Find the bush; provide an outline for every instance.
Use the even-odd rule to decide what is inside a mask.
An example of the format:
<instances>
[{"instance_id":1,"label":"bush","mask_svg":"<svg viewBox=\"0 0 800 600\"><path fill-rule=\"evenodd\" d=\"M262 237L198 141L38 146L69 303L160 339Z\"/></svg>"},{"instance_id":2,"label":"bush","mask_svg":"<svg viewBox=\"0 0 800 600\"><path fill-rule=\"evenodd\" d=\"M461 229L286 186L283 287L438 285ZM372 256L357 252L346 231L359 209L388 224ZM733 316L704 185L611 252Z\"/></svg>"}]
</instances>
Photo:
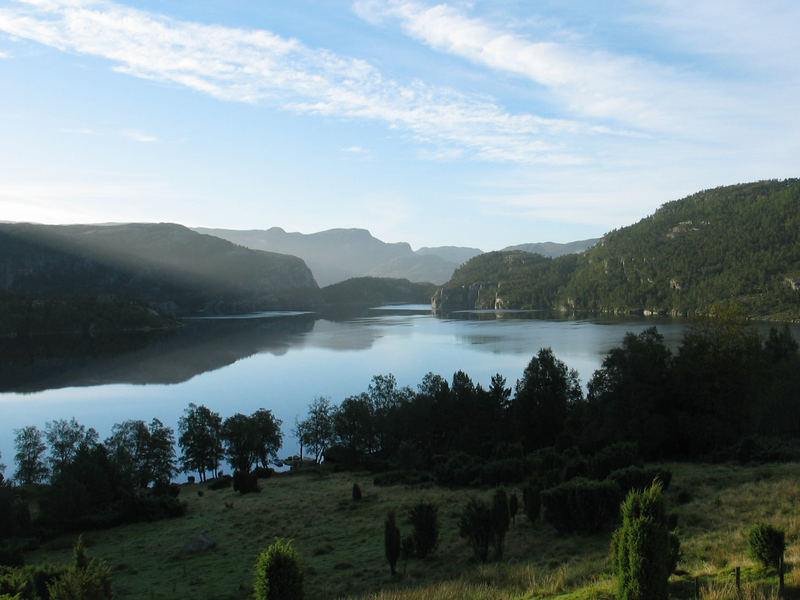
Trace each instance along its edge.
<instances>
[{"instance_id":1,"label":"bush","mask_svg":"<svg viewBox=\"0 0 800 600\"><path fill-rule=\"evenodd\" d=\"M606 478L611 472L631 466L640 464L641 460L639 454L638 445L634 442L620 442L605 447L599 451L589 459L589 464L588 469L590 478L601 480Z\"/></svg>"},{"instance_id":2,"label":"bush","mask_svg":"<svg viewBox=\"0 0 800 600\"><path fill-rule=\"evenodd\" d=\"M274 470L269 467L259 466L254 468L252 472L254 476L258 479L265 479L269 478L274 474Z\"/></svg>"},{"instance_id":3,"label":"bush","mask_svg":"<svg viewBox=\"0 0 800 600\"><path fill-rule=\"evenodd\" d=\"M401 551L401 535L399 530L396 525L394 512L389 512L385 521L385 554L390 567L391 575L395 574L395 567Z\"/></svg>"},{"instance_id":4,"label":"bush","mask_svg":"<svg viewBox=\"0 0 800 600\"><path fill-rule=\"evenodd\" d=\"M242 471L235 471L233 477L233 489L241 494L245 494L260 491L256 474L254 472Z\"/></svg>"},{"instance_id":5,"label":"bush","mask_svg":"<svg viewBox=\"0 0 800 600\"><path fill-rule=\"evenodd\" d=\"M259 557L256 564L254 587L256 600L303 600L303 580L298 557L289 540L277 539Z\"/></svg>"},{"instance_id":6,"label":"bush","mask_svg":"<svg viewBox=\"0 0 800 600\"><path fill-rule=\"evenodd\" d=\"M622 525L614 534L612 540L612 567L617 580L617 600L666 600L668 596L668 578L675 566L679 551L678 538L669 532L663 503L661 483L656 482L647 490L629 492L621 507L622 517Z\"/></svg>"},{"instance_id":7,"label":"bush","mask_svg":"<svg viewBox=\"0 0 800 600\"><path fill-rule=\"evenodd\" d=\"M748 533L748 551L750 556L767 568L778 568L785 550L785 537L784 532L762 522L758 522L752 527Z\"/></svg>"},{"instance_id":8,"label":"bush","mask_svg":"<svg viewBox=\"0 0 800 600\"><path fill-rule=\"evenodd\" d=\"M435 505L423 502L420 502L411 509L409 517L413 530L414 545L416 554L419 558L424 558L435 549L438 541L438 525L437 514L438 510Z\"/></svg>"},{"instance_id":9,"label":"bush","mask_svg":"<svg viewBox=\"0 0 800 600\"><path fill-rule=\"evenodd\" d=\"M518 499L516 493L512 493L509 498L509 504L508 502L509 510L509 515L512 522L515 522L515 517L518 511L519 505Z\"/></svg>"},{"instance_id":10,"label":"bush","mask_svg":"<svg viewBox=\"0 0 800 600\"><path fill-rule=\"evenodd\" d=\"M624 498L630 490L644 490L650 488L653 482L657 479L661 482L663 491L667 490L671 481L671 472L667 470L654 468L650 469L637 466L629 466L625 468L616 470L608 475L607 479L612 481L618 485Z\"/></svg>"},{"instance_id":11,"label":"bush","mask_svg":"<svg viewBox=\"0 0 800 600\"><path fill-rule=\"evenodd\" d=\"M360 501L362 498L362 494L361 489L358 483L354 483L352 489L352 497L353 501Z\"/></svg>"},{"instance_id":12,"label":"bush","mask_svg":"<svg viewBox=\"0 0 800 600\"><path fill-rule=\"evenodd\" d=\"M87 557L81 536L79 537L73 552L73 565L57 578L47 585L50 600L109 600L113 597L111 586L111 569L107 564Z\"/></svg>"},{"instance_id":13,"label":"bush","mask_svg":"<svg viewBox=\"0 0 800 600\"><path fill-rule=\"evenodd\" d=\"M0 598L7 596L24 600L37 600L41 598L48 598L48 585L52 583L66 572L66 568L49 565L31 565L18 568L0 567Z\"/></svg>"},{"instance_id":14,"label":"bush","mask_svg":"<svg viewBox=\"0 0 800 600\"><path fill-rule=\"evenodd\" d=\"M523 506L525 513L531 524L535 523L539 515L541 508L541 495L540 490L537 485L529 484L523 491Z\"/></svg>"},{"instance_id":15,"label":"bush","mask_svg":"<svg viewBox=\"0 0 800 600\"><path fill-rule=\"evenodd\" d=\"M217 491L231 487L232 483L232 477L229 475L222 475L210 481L208 488L210 490Z\"/></svg>"},{"instance_id":16,"label":"bush","mask_svg":"<svg viewBox=\"0 0 800 600\"><path fill-rule=\"evenodd\" d=\"M472 497L465 507L459 519L459 530L460 536L467 539L473 550L476 559L483 563L487 562L489 545L493 540L493 527L492 512L486 504Z\"/></svg>"},{"instance_id":17,"label":"bush","mask_svg":"<svg viewBox=\"0 0 800 600\"><path fill-rule=\"evenodd\" d=\"M376 475L373 480L374 486L385 486L401 484L404 485L422 485L432 483L432 478L427 472L421 471L393 470L395 471L389 471Z\"/></svg>"},{"instance_id":18,"label":"bush","mask_svg":"<svg viewBox=\"0 0 800 600\"><path fill-rule=\"evenodd\" d=\"M497 559L501 559L503 555L504 540L510 524L510 517L507 496L504 489L498 488L495 492L493 497L492 508L493 535Z\"/></svg>"},{"instance_id":19,"label":"bush","mask_svg":"<svg viewBox=\"0 0 800 600\"><path fill-rule=\"evenodd\" d=\"M610 481L593 481L582 478L577 478L543 492L541 496L545 511L545 519L561 533L594 533L614 523L619 515L620 490L617 485Z\"/></svg>"}]
</instances>

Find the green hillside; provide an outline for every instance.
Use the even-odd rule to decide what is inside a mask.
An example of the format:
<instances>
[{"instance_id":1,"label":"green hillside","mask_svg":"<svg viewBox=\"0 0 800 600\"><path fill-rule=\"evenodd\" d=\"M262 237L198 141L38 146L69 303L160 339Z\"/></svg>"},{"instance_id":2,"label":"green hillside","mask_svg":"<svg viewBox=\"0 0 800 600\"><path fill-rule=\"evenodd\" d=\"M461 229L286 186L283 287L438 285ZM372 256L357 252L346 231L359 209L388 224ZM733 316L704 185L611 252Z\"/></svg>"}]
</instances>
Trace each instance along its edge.
<instances>
[{"instance_id":1,"label":"green hillside","mask_svg":"<svg viewBox=\"0 0 800 600\"><path fill-rule=\"evenodd\" d=\"M654 214L633 225L608 233L597 245L584 253L549 259L513 252L491 253L474 258L455 273L453 278L433 297L437 310L465 308L532 308L688 315L707 312L713 304L733 300L743 305L751 316L784 319L800 319L800 293L797 289L800 276L800 179L768 181L717 188L665 204Z\"/></svg>"}]
</instances>

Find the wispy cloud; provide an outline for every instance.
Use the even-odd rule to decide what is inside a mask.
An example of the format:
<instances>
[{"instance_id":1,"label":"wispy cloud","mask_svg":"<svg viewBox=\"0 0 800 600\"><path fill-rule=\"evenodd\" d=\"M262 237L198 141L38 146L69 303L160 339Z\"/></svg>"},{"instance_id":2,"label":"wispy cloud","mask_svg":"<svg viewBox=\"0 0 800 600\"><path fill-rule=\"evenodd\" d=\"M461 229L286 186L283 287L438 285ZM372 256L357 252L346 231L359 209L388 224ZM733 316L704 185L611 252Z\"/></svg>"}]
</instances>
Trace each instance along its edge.
<instances>
[{"instance_id":1,"label":"wispy cloud","mask_svg":"<svg viewBox=\"0 0 800 600\"><path fill-rule=\"evenodd\" d=\"M353 154L364 154L369 151L359 146L350 146L348 147L342 148L342 152Z\"/></svg>"},{"instance_id":2,"label":"wispy cloud","mask_svg":"<svg viewBox=\"0 0 800 600\"><path fill-rule=\"evenodd\" d=\"M122 132L124 136L135 141L143 143L150 143L157 142L158 138L155 137L137 130L130 129Z\"/></svg>"},{"instance_id":3,"label":"wispy cloud","mask_svg":"<svg viewBox=\"0 0 800 600\"><path fill-rule=\"evenodd\" d=\"M265 30L250 30L180 21L103 0L26 0L10 8L0 9L0 31L66 51L102 57L112 61L114 70L137 77L180 85L225 101L272 104L300 113L379 121L435 148L434 152L449 154L454 151L485 160L527 163L572 163L586 160L568 141L576 136L608 135L611 131L601 131L575 120L545 118L532 114L510 112L492 100L417 81L403 83L384 77L378 69L365 61L306 46L296 39L285 38Z\"/></svg>"},{"instance_id":4,"label":"wispy cloud","mask_svg":"<svg viewBox=\"0 0 800 600\"><path fill-rule=\"evenodd\" d=\"M11 57L12 56L7 53L2 51L0 51L0 59L10 59Z\"/></svg>"},{"instance_id":5,"label":"wispy cloud","mask_svg":"<svg viewBox=\"0 0 800 600\"><path fill-rule=\"evenodd\" d=\"M567 109L561 114L634 128L640 131L694 138L713 138L718 132L716 120L723 116L741 116L743 103L733 98L736 84L707 71L699 73L691 61L678 65L632 54L618 53L595 47L578 35L561 34L558 41L546 38L537 39L533 29L526 34L508 26L471 15L448 3L429 4L414 0L356 0L354 10L372 24L396 22L407 35L438 51L461 57L484 67L517 75L541 86L550 96L552 104ZM728 13L728 3L710 2L654 1L658 14L641 12L639 19L649 19L648 25L679 29L700 43L704 23L731 23L737 19ZM713 26L713 44L722 51L728 51L740 32L753 28L740 22L723 37L724 25ZM786 22L796 24L799 16L797 4L793 2L793 18ZM764 7L752 5L748 12L756 16ZM796 48L798 35L787 36ZM798 59L795 50L792 60Z\"/></svg>"}]
</instances>

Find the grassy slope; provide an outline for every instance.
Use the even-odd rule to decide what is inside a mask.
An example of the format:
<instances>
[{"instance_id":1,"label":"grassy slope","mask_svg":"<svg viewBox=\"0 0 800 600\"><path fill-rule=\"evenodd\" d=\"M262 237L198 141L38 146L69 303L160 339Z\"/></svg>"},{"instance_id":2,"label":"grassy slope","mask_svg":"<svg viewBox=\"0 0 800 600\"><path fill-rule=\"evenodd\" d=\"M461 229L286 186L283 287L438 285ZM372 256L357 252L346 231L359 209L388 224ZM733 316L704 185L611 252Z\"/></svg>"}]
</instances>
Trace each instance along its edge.
<instances>
[{"instance_id":1,"label":"grassy slope","mask_svg":"<svg viewBox=\"0 0 800 600\"><path fill-rule=\"evenodd\" d=\"M434 488L374 487L367 475L309 473L277 476L262 482L262 492L242 497L231 490L211 491L200 485L184 485L180 496L190 504L186 518L120 527L86 535L90 555L107 560L112 567L117 598L249 598L252 592L252 569L257 555L277 536L293 538L306 567L306 598L316 599L351 597L363 600L417 600L433 598L467 600L557 598L589 599L614 597L608 552L610 534L560 537L541 520L533 526L519 515L508 536L504 562L478 566L472 561L470 549L457 533L457 515L471 493L488 499L491 493ZM693 597L694 577L700 575L705 598L728 598L723 586L732 580L732 567L742 566L745 583L774 585L776 578L756 569L746 555L745 532L757 520L769 521L787 532L787 590L791 599L800 587L800 556L800 464L751 466L667 465L674 472L673 485L667 493L668 504L679 513L683 558L679 566L687 574L673 577L675 597ZM383 555L383 520L388 510L396 510L403 533L411 531L404 518L408 507L420 499L439 504L440 543L432 558L424 562L412 558L399 577L392 578ZM27 557L29 561L69 562L73 538L59 538ZM215 550L192 556L179 555L184 541L198 531L206 531L218 544ZM351 501L351 487L357 480L365 496L359 504Z\"/></svg>"}]
</instances>

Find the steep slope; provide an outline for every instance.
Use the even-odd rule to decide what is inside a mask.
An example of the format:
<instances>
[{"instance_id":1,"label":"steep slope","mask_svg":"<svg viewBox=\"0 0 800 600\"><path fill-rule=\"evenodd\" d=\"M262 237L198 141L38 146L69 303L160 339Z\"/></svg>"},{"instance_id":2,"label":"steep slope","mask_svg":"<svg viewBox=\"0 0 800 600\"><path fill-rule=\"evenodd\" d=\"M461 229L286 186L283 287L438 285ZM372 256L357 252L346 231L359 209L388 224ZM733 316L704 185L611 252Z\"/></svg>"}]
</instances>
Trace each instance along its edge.
<instances>
[{"instance_id":1,"label":"steep slope","mask_svg":"<svg viewBox=\"0 0 800 600\"><path fill-rule=\"evenodd\" d=\"M449 280L458 266L458 263L448 261L436 255L418 255L414 255L395 258L371 270L367 275L375 277L398 278L418 282L428 282L439 285Z\"/></svg>"},{"instance_id":2,"label":"steep slope","mask_svg":"<svg viewBox=\"0 0 800 600\"><path fill-rule=\"evenodd\" d=\"M414 256L411 247L406 243L386 243L373 237L366 229L333 229L310 234L287 232L280 228L274 227L267 230L253 230L243 231L220 229L197 228L195 231L215 236L249 248L293 255L303 259L312 271L317 282L323 287L352 277L364 275L380 265L401 256Z\"/></svg>"},{"instance_id":3,"label":"steep slope","mask_svg":"<svg viewBox=\"0 0 800 600\"><path fill-rule=\"evenodd\" d=\"M301 260L294 257L251 250L211 236L198 234L179 224L145 224L45 226L30 224L0 224L0 289L34 298L111 295L129 298L139 298L170 312L211 312L252 310L303 305L317 300L318 288L311 273Z\"/></svg>"},{"instance_id":4,"label":"steep slope","mask_svg":"<svg viewBox=\"0 0 800 600\"><path fill-rule=\"evenodd\" d=\"M800 319L800 179L734 185L708 190L665 204L654 214L633 225L606 234L597 245L581 254L534 261L517 252L491 253L474 258L455 273L453 279L438 290L433 300L436 310L477 307L533 308L689 315L706 312L716 303L733 300L743 305L752 316L785 319Z\"/></svg>"},{"instance_id":5,"label":"steep slope","mask_svg":"<svg viewBox=\"0 0 800 600\"><path fill-rule=\"evenodd\" d=\"M324 302L333 305L366 305L373 306L391 303L427 303L436 287L431 283L413 283L405 279L387 278L361 277L351 279L322 288L321 292Z\"/></svg>"},{"instance_id":6,"label":"steep slope","mask_svg":"<svg viewBox=\"0 0 800 600\"><path fill-rule=\"evenodd\" d=\"M334 229L308 234L285 231L277 226L266 230L240 230L196 228L195 231L215 236L249 248L283 253L298 256L306 262L320 286L326 286L355 277L369 276L407 279L413 282L429 282L440 284L448 281L457 267L474 256L482 253L480 249L449 246L422 248L414 252L408 243L386 243L374 237L365 229Z\"/></svg>"}]
</instances>

